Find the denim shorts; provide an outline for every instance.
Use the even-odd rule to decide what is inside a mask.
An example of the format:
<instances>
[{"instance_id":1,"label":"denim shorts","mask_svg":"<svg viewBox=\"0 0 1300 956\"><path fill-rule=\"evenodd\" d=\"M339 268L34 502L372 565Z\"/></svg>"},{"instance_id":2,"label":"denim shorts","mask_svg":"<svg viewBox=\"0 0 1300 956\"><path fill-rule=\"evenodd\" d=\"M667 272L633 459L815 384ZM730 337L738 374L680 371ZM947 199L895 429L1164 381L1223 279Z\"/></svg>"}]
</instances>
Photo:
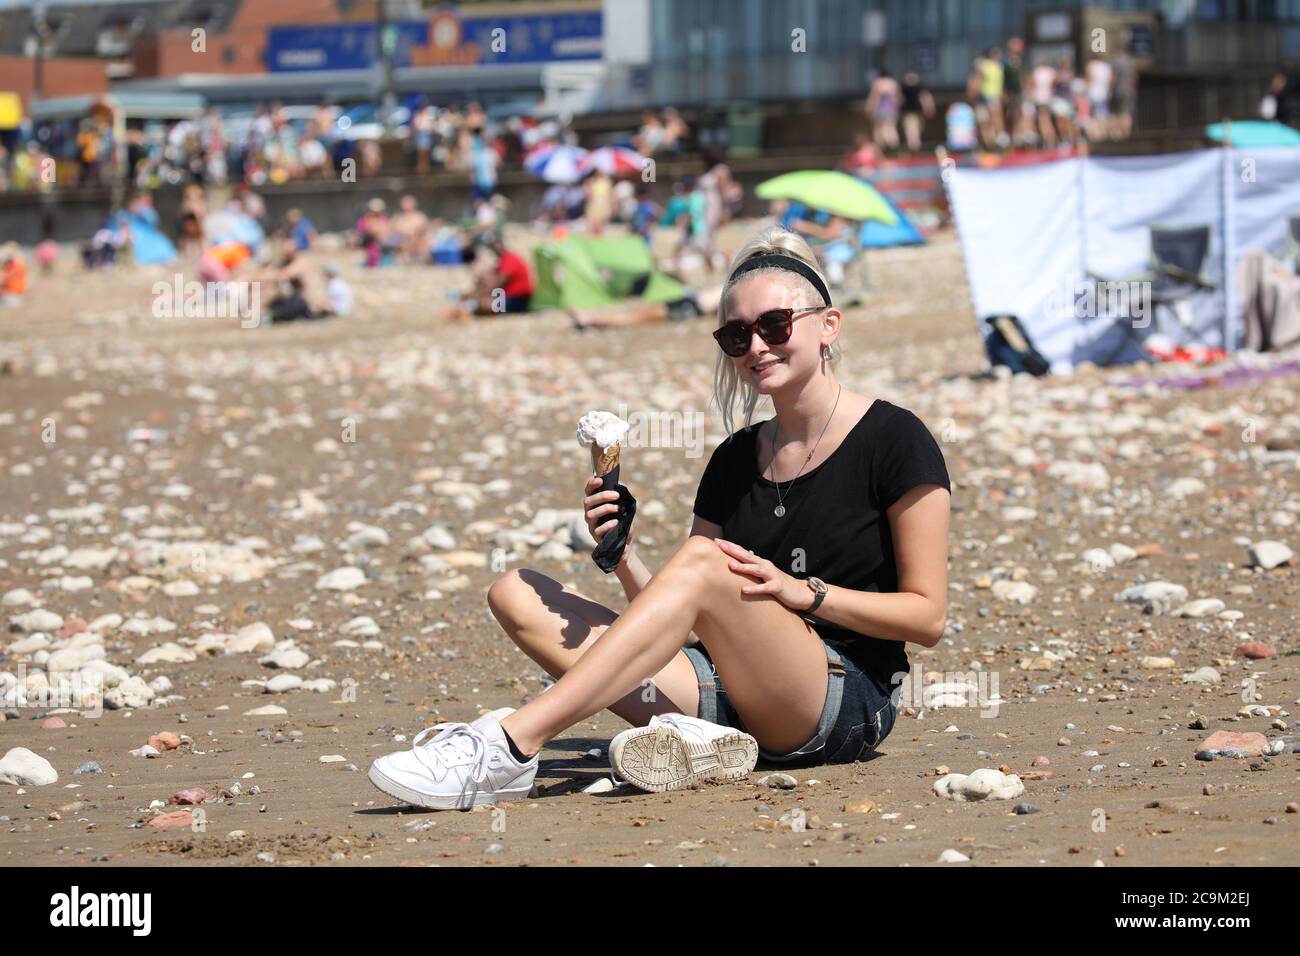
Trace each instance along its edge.
<instances>
[{"instance_id":1,"label":"denim shorts","mask_svg":"<svg viewBox=\"0 0 1300 956\"><path fill-rule=\"evenodd\" d=\"M759 747L760 762L785 766L800 767L853 762L862 758L881 743L892 729L896 718L896 709L890 695L883 692L874 681L851 661L844 658L832 644L823 640L829 675L826 698L816 734L803 746L784 754L772 754ZM742 719L729 699L711 659L701 644L683 648L695 669L699 686L699 718L747 732Z\"/></svg>"}]
</instances>

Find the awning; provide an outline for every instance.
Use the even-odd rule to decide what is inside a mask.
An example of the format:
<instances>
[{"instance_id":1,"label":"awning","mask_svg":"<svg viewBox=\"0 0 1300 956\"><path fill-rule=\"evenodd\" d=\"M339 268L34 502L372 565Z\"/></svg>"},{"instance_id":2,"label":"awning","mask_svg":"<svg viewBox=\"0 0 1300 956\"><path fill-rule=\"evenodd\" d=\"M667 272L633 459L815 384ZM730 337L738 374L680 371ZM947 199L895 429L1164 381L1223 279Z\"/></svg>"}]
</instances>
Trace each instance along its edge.
<instances>
[{"instance_id":1,"label":"awning","mask_svg":"<svg viewBox=\"0 0 1300 956\"><path fill-rule=\"evenodd\" d=\"M201 95L193 93L147 92L123 91L100 96L89 95L43 99L34 103L31 111L32 119L39 122L75 118L87 115L95 105L105 103L111 106L126 119L151 119L162 120L198 118L202 113L206 102Z\"/></svg>"}]
</instances>

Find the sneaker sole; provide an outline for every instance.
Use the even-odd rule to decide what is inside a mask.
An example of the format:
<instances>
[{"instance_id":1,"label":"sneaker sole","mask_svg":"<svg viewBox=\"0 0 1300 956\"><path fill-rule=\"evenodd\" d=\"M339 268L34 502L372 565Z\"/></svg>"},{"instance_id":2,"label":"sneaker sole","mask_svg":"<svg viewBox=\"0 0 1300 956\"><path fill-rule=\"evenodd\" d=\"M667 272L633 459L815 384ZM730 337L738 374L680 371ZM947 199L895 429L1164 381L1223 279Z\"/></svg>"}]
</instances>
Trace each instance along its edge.
<instances>
[{"instance_id":1,"label":"sneaker sole","mask_svg":"<svg viewBox=\"0 0 1300 956\"><path fill-rule=\"evenodd\" d=\"M383 793L413 806L434 810L469 810L474 806L501 803L527 798L532 790L531 781L528 787L495 791L478 791L474 793L471 801L467 804L464 796L435 796L421 793L406 787L387 776L373 763L368 773L369 781Z\"/></svg>"},{"instance_id":2,"label":"sneaker sole","mask_svg":"<svg viewBox=\"0 0 1300 956\"><path fill-rule=\"evenodd\" d=\"M673 728L659 726L624 732L611 749L611 763L619 777L646 791L661 792L693 786L698 783L712 780L735 781L746 779L755 766L758 758L758 744L752 736L738 731L721 736L708 743L689 741Z\"/></svg>"}]
</instances>

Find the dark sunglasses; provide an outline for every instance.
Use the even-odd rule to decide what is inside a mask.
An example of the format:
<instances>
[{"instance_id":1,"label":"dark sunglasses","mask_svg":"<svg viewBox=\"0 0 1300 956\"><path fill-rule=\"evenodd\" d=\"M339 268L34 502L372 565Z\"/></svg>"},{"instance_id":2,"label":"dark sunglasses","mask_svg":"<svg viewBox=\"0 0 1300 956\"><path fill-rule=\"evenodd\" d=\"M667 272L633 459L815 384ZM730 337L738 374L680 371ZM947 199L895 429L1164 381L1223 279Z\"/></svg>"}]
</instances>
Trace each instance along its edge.
<instances>
[{"instance_id":1,"label":"dark sunglasses","mask_svg":"<svg viewBox=\"0 0 1300 956\"><path fill-rule=\"evenodd\" d=\"M725 354L732 357L741 357L749 350L755 330L768 345L778 345L786 343L792 335L794 317L799 313L822 311L827 306L800 309L782 308L766 310L753 321L748 323L737 320L728 321L713 332L714 337Z\"/></svg>"}]
</instances>

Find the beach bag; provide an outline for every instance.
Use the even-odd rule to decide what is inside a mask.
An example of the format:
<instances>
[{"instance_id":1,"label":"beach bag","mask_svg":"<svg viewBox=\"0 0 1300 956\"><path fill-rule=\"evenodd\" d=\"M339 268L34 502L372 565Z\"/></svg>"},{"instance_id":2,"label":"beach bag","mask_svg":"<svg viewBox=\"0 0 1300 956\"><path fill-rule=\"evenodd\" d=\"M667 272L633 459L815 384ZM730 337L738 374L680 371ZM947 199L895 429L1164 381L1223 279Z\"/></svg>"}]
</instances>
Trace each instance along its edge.
<instances>
[{"instance_id":1,"label":"beach bag","mask_svg":"<svg viewBox=\"0 0 1300 956\"><path fill-rule=\"evenodd\" d=\"M997 315L985 317L985 345L990 363L994 366L1005 365L1014 373L1027 372L1035 376L1043 376L1050 370L1050 364L1033 344L1018 318L1013 315Z\"/></svg>"}]
</instances>

